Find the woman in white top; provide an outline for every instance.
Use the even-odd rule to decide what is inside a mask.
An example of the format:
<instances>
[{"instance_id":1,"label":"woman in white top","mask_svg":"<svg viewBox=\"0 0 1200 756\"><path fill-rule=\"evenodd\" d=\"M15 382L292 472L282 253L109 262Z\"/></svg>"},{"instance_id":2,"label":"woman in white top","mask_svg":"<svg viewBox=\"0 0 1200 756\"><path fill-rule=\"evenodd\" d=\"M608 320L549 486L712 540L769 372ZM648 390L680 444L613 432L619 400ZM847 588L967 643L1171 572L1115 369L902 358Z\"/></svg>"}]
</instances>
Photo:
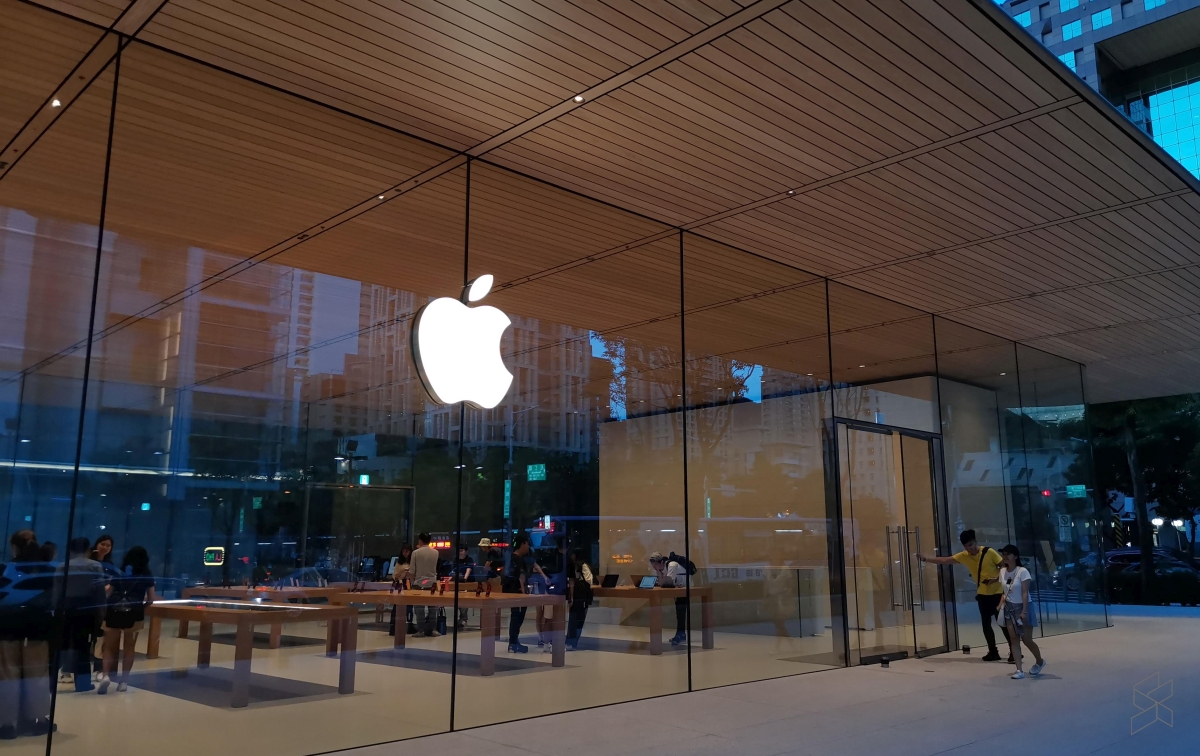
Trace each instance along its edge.
<instances>
[{"instance_id":1,"label":"woman in white top","mask_svg":"<svg viewBox=\"0 0 1200 756\"><path fill-rule=\"evenodd\" d=\"M1035 677L1040 675L1046 664L1037 645L1033 640L1031 628L1036 626L1036 614L1031 605L1029 593L1032 578L1028 570L1020 564L1019 549L1010 543L1000 550L1003 560L999 579L1004 592L1002 619L1012 642L1011 651L1017 670L1011 677L1018 680L1026 678L1022 668L1022 642L1033 654L1036 662L1029 672Z\"/></svg>"}]
</instances>

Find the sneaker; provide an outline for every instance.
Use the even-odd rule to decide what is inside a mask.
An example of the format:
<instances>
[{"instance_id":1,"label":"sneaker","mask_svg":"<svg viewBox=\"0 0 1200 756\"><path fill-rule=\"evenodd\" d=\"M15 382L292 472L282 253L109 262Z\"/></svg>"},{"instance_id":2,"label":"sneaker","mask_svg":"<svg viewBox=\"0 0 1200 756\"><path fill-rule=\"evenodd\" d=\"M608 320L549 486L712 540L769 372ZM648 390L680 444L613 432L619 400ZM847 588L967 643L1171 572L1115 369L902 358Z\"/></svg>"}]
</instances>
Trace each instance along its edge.
<instances>
[{"instance_id":1,"label":"sneaker","mask_svg":"<svg viewBox=\"0 0 1200 756\"><path fill-rule=\"evenodd\" d=\"M542 645L542 649L544 653L551 653L553 650L553 642L549 642L544 644L545 645L540 644L538 645Z\"/></svg>"},{"instance_id":2,"label":"sneaker","mask_svg":"<svg viewBox=\"0 0 1200 756\"><path fill-rule=\"evenodd\" d=\"M1007 660L1006 660L1008 664L1015 664L1015 660L1012 654L1010 653L1007 658Z\"/></svg>"},{"instance_id":3,"label":"sneaker","mask_svg":"<svg viewBox=\"0 0 1200 756\"><path fill-rule=\"evenodd\" d=\"M1018 680L1025 679L1025 675L1023 671L1018 670L1011 675L1011 679Z\"/></svg>"},{"instance_id":4,"label":"sneaker","mask_svg":"<svg viewBox=\"0 0 1200 756\"><path fill-rule=\"evenodd\" d=\"M1040 676L1046 665L1046 661L1044 659L1040 662L1036 663L1031 667L1030 674L1035 677Z\"/></svg>"},{"instance_id":5,"label":"sneaker","mask_svg":"<svg viewBox=\"0 0 1200 756\"><path fill-rule=\"evenodd\" d=\"M980 659L983 661L988 662L995 661L999 661L1001 657L997 651L990 651Z\"/></svg>"},{"instance_id":6,"label":"sneaker","mask_svg":"<svg viewBox=\"0 0 1200 756\"><path fill-rule=\"evenodd\" d=\"M107 694L111 681L107 675L101 673L98 679L97 693L102 695Z\"/></svg>"},{"instance_id":7,"label":"sneaker","mask_svg":"<svg viewBox=\"0 0 1200 756\"><path fill-rule=\"evenodd\" d=\"M58 682L61 684L74 683L74 674L67 672L61 672L59 678Z\"/></svg>"},{"instance_id":8,"label":"sneaker","mask_svg":"<svg viewBox=\"0 0 1200 756\"><path fill-rule=\"evenodd\" d=\"M125 682L120 682L117 687L117 692L126 692L128 689L128 684Z\"/></svg>"},{"instance_id":9,"label":"sneaker","mask_svg":"<svg viewBox=\"0 0 1200 756\"><path fill-rule=\"evenodd\" d=\"M538 648L544 648L545 646L545 641L539 638L538 642L537 644Z\"/></svg>"},{"instance_id":10,"label":"sneaker","mask_svg":"<svg viewBox=\"0 0 1200 756\"><path fill-rule=\"evenodd\" d=\"M522 644L518 643L510 643L508 649L510 653L527 653L529 649L528 647Z\"/></svg>"},{"instance_id":11,"label":"sneaker","mask_svg":"<svg viewBox=\"0 0 1200 756\"><path fill-rule=\"evenodd\" d=\"M677 635L673 637L669 641L672 646L678 646L682 644L686 643L686 637Z\"/></svg>"}]
</instances>

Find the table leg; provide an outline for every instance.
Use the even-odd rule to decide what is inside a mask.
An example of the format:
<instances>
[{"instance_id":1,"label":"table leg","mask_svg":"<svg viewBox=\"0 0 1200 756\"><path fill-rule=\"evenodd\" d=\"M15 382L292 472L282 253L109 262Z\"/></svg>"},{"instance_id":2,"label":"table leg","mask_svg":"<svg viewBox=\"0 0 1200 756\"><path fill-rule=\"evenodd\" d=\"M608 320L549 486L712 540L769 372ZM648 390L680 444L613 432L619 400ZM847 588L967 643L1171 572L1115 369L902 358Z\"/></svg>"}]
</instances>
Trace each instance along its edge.
<instances>
[{"instance_id":1,"label":"table leg","mask_svg":"<svg viewBox=\"0 0 1200 756\"><path fill-rule=\"evenodd\" d=\"M154 659L159 657L160 647L161 625L162 621L160 617L150 617L149 630L147 637L147 659Z\"/></svg>"},{"instance_id":2,"label":"table leg","mask_svg":"<svg viewBox=\"0 0 1200 756\"><path fill-rule=\"evenodd\" d=\"M339 622L343 625L341 632L341 652L339 674L339 694L345 694L354 693L357 646L358 616L354 615Z\"/></svg>"},{"instance_id":3,"label":"table leg","mask_svg":"<svg viewBox=\"0 0 1200 756\"><path fill-rule=\"evenodd\" d=\"M396 603L396 617L394 639L394 648L404 648L406 643L406 629L407 625L406 616L406 604L402 603Z\"/></svg>"},{"instance_id":4,"label":"table leg","mask_svg":"<svg viewBox=\"0 0 1200 756\"><path fill-rule=\"evenodd\" d=\"M565 602L553 606L554 615L552 620L551 627L553 641L552 662L553 667L565 667L565 636L567 617L567 606Z\"/></svg>"},{"instance_id":5,"label":"table leg","mask_svg":"<svg viewBox=\"0 0 1200 756\"><path fill-rule=\"evenodd\" d=\"M178 638L187 638L189 631L189 620L179 620L177 635Z\"/></svg>"},{"instance_id":6,"label":"table leg","mask_svg":"<svg viewBox=\"0 0 1200 756\"><path fill-rule=\"evenodd\" d=\"M270 626L270 630L269 649L277 649L281 646L282 623L277 623Z\"/></svg>"},{"instance_id":7,"label":"table leg","mask_svg":"<svg viewBox=\"0 0 1200 756\"><path fill-rule=\"evenodd\" d=\"M197 667L203 669L208 667L210 663L211 655L212 632L213 626L211 622L201 620L199 624L200 628L199 641L197 657Z\"/></svg>"},{"instance_id":8,"label":"table leg","mask_svg":"<svg viewBox=\"0 0 1200 756\"><path fill-rule=\"evenodd\" d=\"M662 655L662 612L661 605L657 597L652 594L649 605L650 639L650 651L651 655Z\"/></svg>"},{"instance_id":9,"label":"table leg","mask_svg":"<svg viewBox=\"0 0 1200 756\"><path fill-rule=\"evenodd\" d=\"M329 658L336 655L340 644L340 635L341 623L336 620L331 620L327 622L327 631L326 654Z\"/></svg>"},{"instance_id":10,"label":"table leg","mask_svg":"<svg viewBox=\"0 0 1200 756\"><path fill-rule=\"evenodd\" d=\"M705 649L714 649L713 602L711 595L703 595L701 599L702 646Z\"/></svg>"},{"instance_id":11,"label":"table leg","mask_svg":"<svg viewBox=\"0 0 1200 756\"><path fill-rule=\"evenodd\" d=\"M253 626L248 620L241 620L237 626L231 704L231 708L242 708L248 705L249 690L251 675L251 659L253 644Z\"/></svg>"},{"instance_id":12,"label":"table leg","mask_svg":"<svg viewBox=\"0 0 1200 756\"><path fill-rule=\"evenodd\" d=\"M481 610L481 675L488 676L494 674L496 640L499 633L499 610L484 606Z\"/></svg>"}]
</instances>

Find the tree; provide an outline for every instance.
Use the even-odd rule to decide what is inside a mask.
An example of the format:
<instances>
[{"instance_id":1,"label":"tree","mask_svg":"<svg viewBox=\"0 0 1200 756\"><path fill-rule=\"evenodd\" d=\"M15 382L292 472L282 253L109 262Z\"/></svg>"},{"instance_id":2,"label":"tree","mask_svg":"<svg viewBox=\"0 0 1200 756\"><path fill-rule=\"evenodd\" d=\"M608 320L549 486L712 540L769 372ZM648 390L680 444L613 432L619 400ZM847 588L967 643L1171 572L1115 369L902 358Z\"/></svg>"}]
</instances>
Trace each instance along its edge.
<instances>
[{"instance_id":1,"label":"tree","mask_svg":"<svg viewBox=\"0 0 1200 756\"><path fill-rule=\"evenodd\" d=\"M1133 499L1141 558L1141 590L1144 597L1153 596L1153 540L1149 514L1149 503L1155 503L1160 516L1192 519L1200 508L1200 486L1195 467L1200 458L1200 395L1184 395L1116 403L1096 406L1093 413L1097 458L1097 483L1103 487L1122 491Z\"/></svg>"}]
</instances>

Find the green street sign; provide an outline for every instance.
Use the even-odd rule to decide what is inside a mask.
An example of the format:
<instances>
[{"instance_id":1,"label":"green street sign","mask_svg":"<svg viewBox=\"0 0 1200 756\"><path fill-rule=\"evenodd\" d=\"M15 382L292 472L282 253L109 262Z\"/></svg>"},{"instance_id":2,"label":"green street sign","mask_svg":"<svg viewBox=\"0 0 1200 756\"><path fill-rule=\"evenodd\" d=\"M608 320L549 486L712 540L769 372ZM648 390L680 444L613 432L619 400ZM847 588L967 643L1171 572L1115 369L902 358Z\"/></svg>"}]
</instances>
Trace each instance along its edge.
<instances>
[{"instance_id":1,"label":"green street sign","mask_svg":"<svg viewBox=\"0 0 1200 756\"><path fill-rule=\"evenodd\" d=\"M511 479L506 479L504 486L504 505L503 514L506 519L511 516L511 497L512 483Z\"/></svg>"},{"instance_id":2,"label":"green street sign","mask_svg":"<svg viewBox=\"0 0 1200 756\"><path fill-rule=\"evenodd\" d=\"M1066 498L1087 498L1087 490L1086 485L1068 485L1066 488Z\"/></svg>"},{"instance_id":3,"label":"green street sign","mask_svg":"<svg viewBox=\"0 0 1200 756\"><path fill-rule=\"evenodd\" d=\"M527 466L527 481L546 481L546 469L545 464L532 464Z\"/></svg>"}]
</instances>

